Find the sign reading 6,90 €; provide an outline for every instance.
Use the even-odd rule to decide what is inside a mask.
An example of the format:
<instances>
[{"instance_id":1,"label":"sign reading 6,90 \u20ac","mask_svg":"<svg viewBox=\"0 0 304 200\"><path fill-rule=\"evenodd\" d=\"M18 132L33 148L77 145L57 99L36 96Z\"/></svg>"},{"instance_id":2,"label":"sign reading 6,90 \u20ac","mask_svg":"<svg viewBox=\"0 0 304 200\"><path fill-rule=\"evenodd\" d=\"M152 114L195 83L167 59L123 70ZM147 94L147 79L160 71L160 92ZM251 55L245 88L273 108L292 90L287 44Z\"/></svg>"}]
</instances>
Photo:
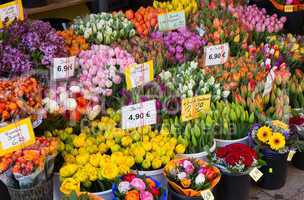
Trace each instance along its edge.
<instances>
[{"instance_id":1,"label":"sign reading 6,90 \u20ac","mask_svg":"<svg viewBox=\"0 0 304 200\"><path fill-rule=\"evenodd\" d=\"M123 129L127 129L145 126L145 125L149 125L156 124L157 120L156 101L154 100L150 100L152 101L148 101L140 103L122 107L122 127Z\"/></svg>"},{"instance_id":2,"label":"sign reading 6,90 \u20ac","mask_svg":"<svg viewBox=\"0 0 304 200\"><path fill-rule=\"evenodd\" d=\"M224 44L211 46L209 46L204 48L205 58L205 66L209 66L223 64L226 62L227 62L229 55L229 44L227 43Z\"/></svg>"},{"instance_id":3,"label":"sign reading 6,90 \u20ac","mask_svg":"<svg viewBox=\"0 0 304 200\"><path fill-rule=\"evenodd\" d=\"M67 79L73 76L74 76L76 61L76 57L74 56L71 57L61 58L55 58L54 57L53 62L52 79L54 80L63 79Z\"/></svg>"}]
</instances>

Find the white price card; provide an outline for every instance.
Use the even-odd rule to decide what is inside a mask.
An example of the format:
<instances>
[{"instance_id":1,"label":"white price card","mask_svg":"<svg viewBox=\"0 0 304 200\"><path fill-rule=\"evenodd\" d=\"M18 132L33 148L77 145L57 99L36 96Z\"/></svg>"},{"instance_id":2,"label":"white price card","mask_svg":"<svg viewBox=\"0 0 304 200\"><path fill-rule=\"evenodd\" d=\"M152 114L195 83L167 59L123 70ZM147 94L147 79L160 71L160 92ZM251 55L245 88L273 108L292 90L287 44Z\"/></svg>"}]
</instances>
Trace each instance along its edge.
<instances>
[{"instance_id":1,"label":"white price card","mask_svg":"<svg viewBox=\"0 0 304 200\"><path fill-rule=\"evenodd\" d=\"M145 126L145 125L149 125L156 124L157 120L156 101L157 100L151 100L144 102L140 103L122 107L122 127L123 129L127 129Z\"/></svg>"},{"instance_id":2,"label":"white price card","mask_svg":"<svg viewBox=\"0 0 304 200\"><path fill-rule=\"evenodd\" d=\"M205 200L214 200L215 199L213 193L209 190L204 190L206 191L202 191L201 194L202 198Z\"/></svg>"},{"instance_id":3,"label":"white price card","mask_svg":"<svg viewBox=\"0 0 304 200\"><path fill-rule=\"evenodd\" d=\"M224 44L211 46L209 46L204 48L205 60L205 66L209 66L223 64L226 62L227 62L229 55L229 44L227 43Z\"/></svg>"},{"instance_id":4,"label":"white price card","mask_svg":"<svg viewBox=\"0 0 304 200\"><path fill-rule=\"evenodd\" d=\"M254 181L256 182L260 181L259 180L263 175L263 174L259 169L255 167L249 174Z\"/></svg>"},{"instance_id":5,"label":"white price card","mask_svg":"<svg viewBox=\"0 0 304 200\"><path fill-rule=\"evenodd\" d=\"M186 27L186 21L185 12L183 11L178 11L176 12L171 12L164 14L162 14L158 15L158 20L159 30L162 31L167 31L174 30L179 28Z\"/></svg>"},{"instance_id":6,"label":"white price card","mask_svg":"<svg viewBox=\"0 0 304 200\"><path fill-rule=\"evenodd\" d=\"M127 85L127 89L129 90L136 87L143 85L153 80L154 78L154 71L153 60L152 60L142 64L132 64L127 67L125 71L125 76Z\"/></svg>"},{"instance_id":7,"label":"white price card","mask_svg":"<svg viewBox=\"0 0 304 200\"><path fill-rule=\"evenodd\" d=\"M287 161L292 161L292 159L296 152L295 150L290 150L287 158Z\"/></svg>"},{"instance_id":8,"label":"white price card","mask_svg":"<svg viewBox=\"0 0 304 200\"><path fill-rule=\"evenodd\" d=\"M0 5L0 28L4 27L3 26L3 22L7 20L9 21L6 23L9 23L16 19L23 20L24 18L23 8L22 4L22 0L14 0L16 1L11 1L7 3L3 4Z\"/></svg>"},{"instance_id":9,"label":"white price card","mask_svg":"<svg viewBox=\"0 0 304 200\"><path fill-rule=\"evenodd\" d=\"M4 127L0 128L0 156L1 156L26 147L31 145L35 143L35 137L32 125L30 118L26 118L17 122L12 123Z\"/></svg>"},{"instance_id":10,"label":"white price card","mask_svg":"<svg viewBox=\"0 0 304 200\"><path fill-rule=\"evenodd\" d=\"M52 79L54 80L63 79L67 79L73 76L74 76L75 67L76 63L76 57L74 56L70 57L60 58L55 58L54 57L53 62Z\"/></svg>"},{"instance_id":11,"label":"white price card","mask_svg":"<svg viewBox=\"0 0 304 200\"><path fill-rule=\"evenodd\" d=\"M266 81L264 87L263 97L267 95L271 92L272 88L273 81L275 80L275 74L274 69L275 71L276 67L273 67L268 74L266 78Z\"/></svg>"}]
</instances>

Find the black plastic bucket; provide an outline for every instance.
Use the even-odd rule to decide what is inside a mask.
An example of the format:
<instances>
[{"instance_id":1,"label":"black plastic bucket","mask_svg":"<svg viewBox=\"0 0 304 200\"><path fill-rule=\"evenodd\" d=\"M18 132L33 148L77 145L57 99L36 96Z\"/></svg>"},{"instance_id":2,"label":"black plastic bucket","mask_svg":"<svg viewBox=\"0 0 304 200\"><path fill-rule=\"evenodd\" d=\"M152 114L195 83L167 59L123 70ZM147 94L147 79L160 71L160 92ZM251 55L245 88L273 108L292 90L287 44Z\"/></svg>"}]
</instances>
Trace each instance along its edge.
<instances>
[{"instance_id":1,"label":"black plastic bucket","mask_svg":"<svg viewBox=\"0 0 304 200\"><path fill-rule=\"evenodd\" d=\"M287 156L288 158L288 153L282 154L268 150L265 150L261 153L263 153L263 160L266 161L266 165L262 166L260 170L263 174L262 178L257 182L258 186L263 187L261 188L273 190L274 189L278 189L284 186L287 178L288 167Z\"/></svg>"},{"instance_id":2,"label":"black plastic bucket","mask_svg":"<svg viewBox=\"0 0 304 200\"><path fill-rule=\"evenodd\" d=\"M251 180L249 175L237 175L225 173L222 173L221 179L217 188L216 195L216 200L248 200L251 186Z\"/></svg>"},{"instance_id":3,"label":"black plastic bucket","mask_svg":"<svg viewBox=\"0 0 304 200\"><path fill-rule=\"evenodd\" d=\"M293 158L292 162L294 166L295 167L299 169L304 170L304 152L299 152L297 151Z\"/></svg>"},{"instance_id":4,"label":"black plastic bucket","mask_svg":"<svg viewBox=\"0 0 304 200\"><path fill-rule=\"evenodd\" d=\"M47 0L22 0L22 3L25 8L30 8L43 6L47 4Z\"/></svg>"},{"instance_id":5,"label":"black plastic bucket","mask_svg":"<svg viewBox=\"0 0 304 200\"><path fill-rule=\"evenodd\" d=\"M174 190L168 183L168 200L201 200L204 198L200 197L188 197L174 191Z\"/></svg>"}]
</instances>

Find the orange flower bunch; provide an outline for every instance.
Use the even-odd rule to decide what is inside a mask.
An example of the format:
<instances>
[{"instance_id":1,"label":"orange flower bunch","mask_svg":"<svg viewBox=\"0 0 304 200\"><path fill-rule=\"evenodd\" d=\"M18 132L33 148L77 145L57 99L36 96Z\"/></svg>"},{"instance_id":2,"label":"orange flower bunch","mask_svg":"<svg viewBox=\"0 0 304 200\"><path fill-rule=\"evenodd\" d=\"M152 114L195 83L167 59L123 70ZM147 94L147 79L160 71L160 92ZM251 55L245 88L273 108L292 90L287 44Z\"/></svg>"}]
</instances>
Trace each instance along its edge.
<instances>
[{"instance_id":1,"label":"orange flower bunch","mask_svg":"<svg viewBox=\"0 0 304 200\"><path fill-rule=\"evenodd\" d=\"M132 22L135 27L138 34L143 37L148 36L148 35L152 29L153 30L157 25L158 24L157 19L158 14L163 13L165 12L157 8L151 7L143 8L145 7L141 7L135 12L132 10L127 10L125 13L126 17Z\"/></svg>"},{"instance_id":2,"label":"orange flower bunch","mask_svg":"<svg viewBox=\"0 0 304 200\"><path fill-rule=\"evenodd\" d=\"M76 35L73 30L70 29L68 30L58 32L58 35L62 36L64 38L65 42L65 47L67 50L70 56L77 56L82 50L86 50L89 49L89 45L86 41L84 37L80 35Z\"/></svg>"},{"instance_id":3,"label":"orange flower bunch","mask_svg":"<svg viewBox=\"0 0 304 200\"><path fill-rule=\"evenodd\" d=\"M0 121L5 122L16 118L17 116L22 117L27 117L34 114L38 109L42 108L42 98L41 93L42 89L36 79L31 77L22 77L17 79L9 80L0 80L0 89L1 93L0 98Z\"/></svg>"}]
</instances>

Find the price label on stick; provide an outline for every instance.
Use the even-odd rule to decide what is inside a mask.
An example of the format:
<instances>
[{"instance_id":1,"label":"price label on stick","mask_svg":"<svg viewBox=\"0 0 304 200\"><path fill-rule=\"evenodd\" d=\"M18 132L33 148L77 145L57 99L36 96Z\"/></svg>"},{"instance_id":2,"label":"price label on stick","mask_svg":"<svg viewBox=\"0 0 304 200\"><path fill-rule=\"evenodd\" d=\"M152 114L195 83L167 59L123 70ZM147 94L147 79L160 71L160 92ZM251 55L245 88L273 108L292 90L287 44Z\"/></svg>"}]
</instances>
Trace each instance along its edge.
<instances>
[{"instance_id":1,"label":"price label on stick","mask_svg":"<svg viewBox=\"0 0 304 200\"><path fill-rule=\"evenodd\" d=\"M214 200L215 199L213 193L209 190L204 190L206 191L202 191L201 194L202 198L205 200Z\"/></svg>"},{"instance_id":2,"label":"price label on stick","mask_svg":"<svg viewBox=\"0 0 304 200\"><path fill-rule=\"evenodd\" d=\"M263 174L259 169L255 167L249 174L254 181L256 182L260 181L259 180L263 175Z\"/></svg>"},{"instance_id":3,"label":"price label on stick","mask_svg":"<svg viewBox=\"0 0 304 200\"><path fill-rule=\"evenodd\" d=\"M76 57L74 56L70 57L62 58L55 58L54 57L53 62L52 79L54 80L63 79L67 79L73 76L74 76L75 67L76 63Z\"/></svg>"},{"instance_id":4,"label":"price label on stick","mask_svg":"<svg viewBox=\"0 0 304 200\"><path fill-rule=\"evenodd\" d=\"M0 5L0 28L3 28L3 22L7 21L8 24L14 20L16 19L23 20L24 18L23 8L22 4L22 0L17 0L13 1L3 4Z\"/></svg>"},{"instance_id":5,"label":"price label on stick","mask_svg":"<svg viewBox=\"0 0 304 200\"><path fill-rule=\"evenodd\" d=\"M186 23L185 12L183 11L178 11L176 12L171 12L164 14L162 14L158 15L158 22L159 30L162 31L168 31L177 29L182 27L186 27Z\"/></svg>"},{"instance_id":6,"label":"price label on stick","mask_svg":"<svg viewBox=\"0 0 304 200\"><path fill-rule=\"evenodd\" d=\"M145 84L153 80L154 78L154 69L153 62L152 60L142 64L133 64L128 66L125 71L125 76L127 85L127 89L129 90L135 87L137 87Z\"/></svg>"},{"instance_id":7,"label":"price label on stick","mask_svg":"<svg viewBox=\"0 0 304 200\"><path fill-rule=\"evenodd\" d=\"M199 117L201 113L206 112L207 112L210 110L211 98L211 94L207 94L209 95L203 95L190 98L182 99L182 103L181 114L182 121L187 121Z\"/></svg>"},{"instance_id":8,"label":"price label on stick","mask_svg":"<svg viewBox=\"0 0 304 200\"><path fill-rule=\"evenodd\" d=\"M229 55L229 44L227 43L224 44L211 46L209 46L204 48L205 58L205 66L209 66L223 64L226 62L227 62Z\"/></svg>"},{"instance_id":9,"label":"price label on stick","mask_svg":"<svg viewBox=\"0 0 304 200\"><path fill-rule=\"evenodd\" d=\"M284 12L288 13L293 12L293 5L285 5L284 8Z\"/></svg>"},{"instance_id":10,"label":"price label on stick","mask_svg":"<svg viewBox=\"0 0 304 200\"><path fill-rule=\"evenodd\" d=\"M148 101L140 103L122 107L122 127L123 129L127 129L145 126L145 125L149 125L156 124L157 120L156 101L157 100L150 100L152 101Z\"/></svg>"},{"instance_id":11,"label":"price label on stick","mask_svg":"<svg viewBox=\"0 0 304 200\"><path fill-rule=\"evenodd\" d=\"M6 127L0 128L0 156L1 156L26 147L31 145L35 143L35 137L32 125L30 118L27 118L8 125Z\"/></svg>"},{"instance_id":12,"label":"price label on stick","mask_svg":"<svg viewBox=\"0 0 304 200\"><path fill-rule=\"evenodd\" d=\"M292 161L294 154L295 156L296 151L294 150L290 150L287 158L287 161Z\"/></svg>"}]
</instances>

